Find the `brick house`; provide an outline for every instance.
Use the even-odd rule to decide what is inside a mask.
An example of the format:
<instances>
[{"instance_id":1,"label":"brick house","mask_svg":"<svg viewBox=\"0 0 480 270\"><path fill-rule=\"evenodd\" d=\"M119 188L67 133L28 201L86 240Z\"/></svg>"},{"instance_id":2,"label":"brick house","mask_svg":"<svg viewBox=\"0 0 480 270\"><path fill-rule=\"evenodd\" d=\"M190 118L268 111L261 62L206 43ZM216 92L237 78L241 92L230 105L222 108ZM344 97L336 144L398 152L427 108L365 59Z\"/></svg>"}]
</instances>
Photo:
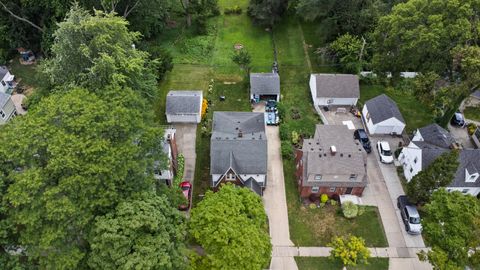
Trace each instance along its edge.
<instances>
[{"instance_id":1,"label":"brick house","mask_svg":"<svg viewBox=\"0 0 480 270\"><path fill-rule=\"evenodd\" d=\"M317 125L314 138L304 140L302 149L296 150L296 176L298 183L298 189L302 198L317 197L322 194L326 194L330 196L337 195L349 194L361 196L367 183L367 176L366 167L367 157L365 152L360 143L354 140L353 134L353 130L349 130L346 125Z\"/></svg>"}]
</instances>

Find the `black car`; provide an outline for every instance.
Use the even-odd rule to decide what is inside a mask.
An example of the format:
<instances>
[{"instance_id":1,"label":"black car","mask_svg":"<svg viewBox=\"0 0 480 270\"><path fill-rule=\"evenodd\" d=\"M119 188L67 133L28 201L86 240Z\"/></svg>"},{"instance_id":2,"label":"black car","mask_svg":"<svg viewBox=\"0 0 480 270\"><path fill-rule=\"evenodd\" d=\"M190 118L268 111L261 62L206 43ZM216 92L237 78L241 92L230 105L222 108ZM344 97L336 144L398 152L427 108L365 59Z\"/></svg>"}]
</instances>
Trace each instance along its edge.
<instances>
[{"instance_id":1,"label":"black car","mask_svg":"<svg viewBox=\"0 0 480 270\"><path fill-rule=\"evenodd\" d=\"M451 120L451 124L455 126L464 127L465 125L465 120L463 114L459 112L455 112L454 115Z\"/></svg>"},{"instance_id":2,"label":"black car","mask_svg":"<svg viewBox=\"0 0 480 270\"><path fill-rule=\"evenodd\" d=\"M266 103L266 108L267 112L269 109L270 111L274 109L276 109L277 105L277 102L274 100L268 100Z\"/></svg>"},{"instance_id":3,"label":"black car","mask_svg":"<svg viewBox=\"0 0 480 270\"><path fill-rule=\"evenodd\" d=\"M372 150L370 142L366 132L364 129L356 129L354 133L354 139L356 139L360 141L363 147L367 153L371 153Z\"/></svg>"}]
</instances>

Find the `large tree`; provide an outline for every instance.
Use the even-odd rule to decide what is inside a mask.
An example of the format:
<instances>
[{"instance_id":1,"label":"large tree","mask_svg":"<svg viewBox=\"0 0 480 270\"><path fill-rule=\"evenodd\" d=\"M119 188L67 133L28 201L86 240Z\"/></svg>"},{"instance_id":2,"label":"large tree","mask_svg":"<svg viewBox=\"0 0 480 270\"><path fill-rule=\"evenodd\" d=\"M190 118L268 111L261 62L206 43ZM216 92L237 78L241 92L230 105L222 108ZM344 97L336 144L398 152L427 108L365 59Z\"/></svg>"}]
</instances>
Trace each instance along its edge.
<instances>
[{"instance_id":1,"label":"large tree","mask_svg":"<svg viewBox=\"0 0 480 270\"><path fill-rule=\"evenodd\" d=\"M286 10L288 4L288 0L250 0L248 8L248 15L252 18L255 23L264 26L272 27L276 23L282 18L282 16Z\"/></svg>"},{"instance_id":2,"label":"large tree","mask_svg":"<svg viewBox=\"0 0 480 270\"><path fill-rule=\"evenodd\" d=\"M329 45L329 49L337 63L341 65L341 70L347 73L351 73L356 74L361 71L362 63L362 58L365 57L365 43L359 38L355 36L351 35L347 33L347 34L340 36L333 42Z\"/></svg>"},{"instance_id":3,"label":"large tree","mask_svg":"<svg viewBox=\"0 0 480 270\"><path fill-rule=\"evenodd\" d=\"M477 199L469 195L465 195L457 191L448 193L445 189L441 188L432 194L431 202L425 206L426 214L422 221L424 235L432 246L432 250L427 253L420 253L420 258L424 260L428 260L433 266L435 270L452 269L463 269L467 266L477 269L480 265L478 247L480 243L480 204Z\"/></svg>"},{"instance_id":4,"label":"large tree","mask_svg":"<svg viewBox=\"0 0 480 270\"><path fill-rule=\"evenodd\" d=\"M4 249L10 247L23 247L30 261L44 269L73 269L84 264L89 246L87 237L96 216L104 215L113 210L119 202L137 192L151 191L153 187L153 161L160 158L159 140L162 136L162 131L144 122L141 110L133 110L132 105L141 103L137 93L127 88L108 88L103 91L109 92L110 99L106 100L87 90L77 89L56 93L46 97L25 116L15 119L3 128L0 134L0 180L1 224L0 243Z\"/></svg>"},{"instance_id":5,"label":"large tree","mask_svg":"<svg viewBox=\"0 0 480 270\"><path fill-rule=\"evenodd\" d=\"M467 44L475 44L479 42L478 26L479 22L480 3L475 0L460 1L456 0L411 0L396 5L390 14L380 18L374 35L375 43L375 53L373 58L374 66L377 70L392 72L396 74L401 71L411 70L420 72L433 71L440 73L452 71L451 51L458 45Z\"/></svg>"},{"instance_id":6,"label":"large tree","mask_svg":"<svg viewBox=\"0 0 480 270\"><path fill-rule=\"evenodd\" d=\"M270 240L267 229L267 220L260 196L245 188L238 188L230 184L223 186L219 191L215 193L208 191L205 195L204 199L191 211L190 232L197 242L204 248L206 255L200 262L207 269L261 269L265 268L270 260L271 252L271 247Z\"/></svg>"},{"instance_id":7,"label":"large tree","mask_svg":"<svg viewBox=\"0 0 480 270\"><path fill-rule=\"evenodd\" d=\"M87 263L94 269L175 269L184 269L186 265L183 242L186 231L183 215L177 210L171 207L165 197L158 196L150 193L142 193L119 204L114 211L103 216L97 217L93 230L90 245L92 250Z\"/></svg>"},{"instance_id":8,"label":"large tree","mask_svg":"<svg viewBox=\"0 0 480 270\"><path fill-rule=\"evenodd\" d=\"M458 167L458 150L452 150L441 155L434 160L427 168L422 170L416 175L412 179L407 185L407 194L413 202L422 204L428 202L433 191L439 188L448 186L453 180Z\"/></svg>"}]
</instances>

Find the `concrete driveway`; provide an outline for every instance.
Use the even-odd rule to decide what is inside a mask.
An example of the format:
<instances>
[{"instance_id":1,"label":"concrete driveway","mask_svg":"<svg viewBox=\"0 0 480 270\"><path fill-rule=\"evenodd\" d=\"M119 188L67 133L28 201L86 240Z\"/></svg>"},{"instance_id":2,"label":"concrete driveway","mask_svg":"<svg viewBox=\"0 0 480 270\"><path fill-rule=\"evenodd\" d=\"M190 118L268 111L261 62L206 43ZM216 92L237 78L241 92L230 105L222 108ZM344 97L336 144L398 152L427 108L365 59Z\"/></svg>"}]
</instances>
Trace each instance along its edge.
<instances>
[{"instance_id":1,"label":"concrete driveway","mask_svg":"<svg viewBox=\"0 0 480 270\"><path fill-rule=\"evenodd\" d=\"M453 137L456 138L454 139L464 147L462 148L474 148L474 146L468 134L468 130L466 127L464 128L453 126L450 124L448 124L448 129Z\"/></svg>"},{"instance_id":2,"label":"concrete driveway","mask_svg":"<svg viewBox=\"0 0 480 270\"><path fill-rule=\"evenodd\" d=\"M184 180L193 183L195 171L196 154L195 150L196 142L196 132L197 124L191 124L177 123L173 125L176 130L176 140L177 146L179 153L183 155L185 159L184 176Z\"/></svg>"}]
</instances>

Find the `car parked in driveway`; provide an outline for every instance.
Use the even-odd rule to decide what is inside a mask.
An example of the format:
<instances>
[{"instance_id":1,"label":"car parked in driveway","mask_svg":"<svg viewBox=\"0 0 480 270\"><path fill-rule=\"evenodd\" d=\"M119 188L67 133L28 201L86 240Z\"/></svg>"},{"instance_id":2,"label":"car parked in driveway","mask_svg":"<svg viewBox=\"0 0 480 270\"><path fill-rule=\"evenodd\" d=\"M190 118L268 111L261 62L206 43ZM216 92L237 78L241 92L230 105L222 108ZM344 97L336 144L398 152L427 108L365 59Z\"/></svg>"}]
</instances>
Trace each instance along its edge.
<instances>
[{"instance_id":1,"label":"car parked in driveway","mask_svg":"<svg viewBox=\"0 0 480 270\"><path fill-rule=\"evenodd\" d=\"M359 140L363 147L367 153L371 153L371 144L367 134L365 130L363 129L356 129L354 133L354 139Z\"/></svg>"},{"instance_id":2,"label":"car parked in driveway","mask_svg":"<svg viewBox=\"0 0 480 270\"><path fill-rule=\"evenodd\" d=\"M465 127L465 119L462 113L458 112L455 112L451 120L451 125L461 127Z\"/></svg>"},{"instance_id":3,"label":"car parked in driveway","mask_svg":"<svg viewBox=\"0 0 480 270\"><path fill-rule=\"evenodd\" d=\"M180 187L183 195L186 199L186 203L183 203L178 206L178 209L183 211L188 210L190 206L191 198L192 185L191 183L187 181L184 181L180 183Z\"/></svg>"},{"instance_id":4,"label":"car parked in driveway","mask_svg":"<svg viewBox=\"0 0 480 270\"><path fill-rule=\"evenodd\" d=\"M378 141L377 144L377 149L380 157L380 161L383 163L390 164L388 163L393 163L393 155L390 147L388 142L386 141Z\"/></svg>"},{"instance_id":5,"label":"car parked in driveway","mask_svg":"<svg viewBox=\"0 0 480 270\"><path fill-rule=\"evenodd\" d=\"M401 216L405 226L407 233L416 235L421 234L422 228L420 216L417 210L416 206L410 203L407 196L402 195L397 198L397 205L401 213Z\"/></svg>"}]
</instances>

